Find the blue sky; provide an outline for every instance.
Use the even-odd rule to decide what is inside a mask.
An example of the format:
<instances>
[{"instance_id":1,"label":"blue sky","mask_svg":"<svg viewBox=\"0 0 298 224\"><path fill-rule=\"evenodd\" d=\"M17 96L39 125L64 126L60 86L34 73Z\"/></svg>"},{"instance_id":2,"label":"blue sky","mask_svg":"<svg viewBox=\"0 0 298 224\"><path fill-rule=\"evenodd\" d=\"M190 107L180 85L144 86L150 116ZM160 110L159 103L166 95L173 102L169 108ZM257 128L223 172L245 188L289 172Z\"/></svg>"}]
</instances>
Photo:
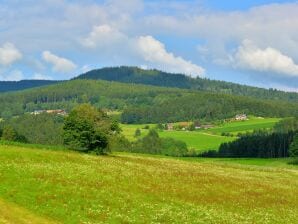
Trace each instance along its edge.
<instances>
[{"instance_id":1,"label":"blue sky","mask_svg":"<svg viewBox=\"0 0 298 224\"><path fill-rule=\"evenodd\" d=\"M275 88L291 91L298 91L298 1L278 1L260 0L250 1L188 0L183 1L175 0L168 1L164 0L128 0L124 1L120 0L29 0L25 1L13 0L0 0L0 80L41 79L68 79L88 70L107 66L132 65L144 68L155 68L170 72L177 72L196 77L196 76L229 81L268 88Z\"/></svg>"}]
</instances>

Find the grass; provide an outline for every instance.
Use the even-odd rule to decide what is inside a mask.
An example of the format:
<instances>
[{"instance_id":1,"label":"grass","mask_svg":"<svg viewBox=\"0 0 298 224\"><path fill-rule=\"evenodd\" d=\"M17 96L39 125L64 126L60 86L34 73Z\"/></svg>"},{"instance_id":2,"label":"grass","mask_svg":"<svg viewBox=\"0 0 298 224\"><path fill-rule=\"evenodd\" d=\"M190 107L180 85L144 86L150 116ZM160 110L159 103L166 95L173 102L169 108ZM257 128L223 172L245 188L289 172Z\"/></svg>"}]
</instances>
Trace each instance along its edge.
<instances>
[{"instance_id":1,"label":"grass","mask_svg":"<svg viewBox=\"0 0 298 224\"><path fill-rule=\"evenodd\" d=\"M47 219L43 218L36 215L25 209L15 205L16 204L9 203L0 199L0 223L3 224L13 223L14 224L27 224L36 223L51 224L58 223Z\"/></svg>"},{"instance_id":2,"label":"grass","mask_svg":"<svg viewBox=\"0 0 298 224\"><path fill-rule=\"evenodd\" d=\"M221 136L211 135L207 133L203 132L193 131L195 132L179 131L162 131L164 132L159 132L160 137L170 137L179 140L183 141L187 144L188 148L193 148L197 150L195 151L205 151L211 149L215 150L219 148L220 144L225 143L223 142L228 142L232 141L236 139L235 137L231 137Z\"/></svg>"},{"instance_id":3,"label":"grass","mask_svg":"<svg viewBox=\"0 0 298 224\"><path fill-rule=\"evenodd\" d=\"M269 129L273 128L275 124L281 120L280 118L265 118L249 117L249 120L243 121L236 121L228 123L226 123L220 126L213 128L209 129L208 132L220 135L222 132L229 133L236 135L239 133L252 132L250 131L264 129Z\"/></svg>"},{"instance_id":4,"label":"grass","mask_svg":"<svg viewBox=\"0 0 298 224\"><path fill-rule=\"evenodd\" d=\"M277 118L265 118L249 117L249 120L245 121L237 121L226 123L222 125L209 129L205 130L200 130L191 132L183 131L167 131L159 132L160 137L170 137L175 139L184 141L187 144L188 148L192 148L198 151L205 151L211 149L215 150L219 148L220 144L232 141L236 139L236 137L221 136L222 133L230 133L235 136L239 133L250 132L254 130L263 129L270 129L281 119ZM140 136L144 136L148 133L148 129L143 129L147 124L143 124L131 125L121 124L121 127L125 136L131 141L135 141L136 139L134 136L136 129L140 128L142 135ZM149 127L152 128L156 126L156 124L148 124Z\"/></svg>"},{"instance_id":5,"label":"grass","mask_svg":"<svg viewBox=\"0 0 298 224\"><path fill-rule=\"evenodd\" d=\"M169 158L127 154L121 154L99 157L71 152L23 148L19 146L11 146L0 145L0 224L7 206L12 204L16 209L16 213L12 212L8 218L8 223L19 223L14 221L21 217L28 220L20 223L46 223L51 220L62 223L263 223L295 223L298 218L298 170L294 168L266 165L267 166L242 164L238 162L198 159L180 160ZM41 221L36 217L44 217L45 221Z\"/></svg>"}]
</instances>

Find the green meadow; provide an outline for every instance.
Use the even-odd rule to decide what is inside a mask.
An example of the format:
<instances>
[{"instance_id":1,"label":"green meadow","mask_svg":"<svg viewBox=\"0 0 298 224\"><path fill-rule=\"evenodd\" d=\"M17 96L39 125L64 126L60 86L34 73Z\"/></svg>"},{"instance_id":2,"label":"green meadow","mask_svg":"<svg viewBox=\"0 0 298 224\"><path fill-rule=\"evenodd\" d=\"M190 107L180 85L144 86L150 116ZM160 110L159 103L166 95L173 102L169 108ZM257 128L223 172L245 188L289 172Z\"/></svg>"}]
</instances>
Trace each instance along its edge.
<instances>
[{"instance_id":1,"label":"green meadow","mask_svg":"<svg viewBox=\"0 0 298 224\"><path fill-rule=\"evenodd\" d=\"M39 223L262 223L295 223L298 218L298 169L294 166L287 165L287 160L282 159L278 162L273 160L257 160L248 162L244 160L234 159L177 159L158 156L139 155L125 153L106 156L95 156L66 151L58 151L0 145L0 223L28 223L32 224Z\"/></svg>"},{"instance_id":2,"label":"green meadow","mask_svg":"<svg viewBox=\"0 0 298 224\"><path fill-rule=\"evenodd\" d=\"M235 121L227 123L225 123L216 127L210 129L207 131L214 134L229 133L237 135L239 133L251 132L254 130L266 129L270 129L274 127L275 124L281 120L280 118L267 118L249 117L249 120L243 121Z\"/></svg>"},{"instance_id":3,"label":"green meadow","mask_svg":"<svg viewBox=\"0 0 298 224\"><path fill-rule=\"evenodd\" d=\"M187 144L188 148L192 148L198 151L205 151L211 149L218 149L221 143L228 142L235 140L238 133L252 132L254 130L267 129L271 129L281 119L277 118L265 118L249 117L249 120L243 121L234 121L225 123L206 130L186 131L159 131L160 137L170 137L175 139L184 141ZM135 141L136 139L134 136L136 129L140 128L142 136L144 136L148 133L148 129L144 129L145 126L152 128L156 126L156 124L121 124L121 127L125 136L131 141ZM235 136L232 137L230 136L222 136L222 133L229 133Z\"/></svg>"}]
</instances>

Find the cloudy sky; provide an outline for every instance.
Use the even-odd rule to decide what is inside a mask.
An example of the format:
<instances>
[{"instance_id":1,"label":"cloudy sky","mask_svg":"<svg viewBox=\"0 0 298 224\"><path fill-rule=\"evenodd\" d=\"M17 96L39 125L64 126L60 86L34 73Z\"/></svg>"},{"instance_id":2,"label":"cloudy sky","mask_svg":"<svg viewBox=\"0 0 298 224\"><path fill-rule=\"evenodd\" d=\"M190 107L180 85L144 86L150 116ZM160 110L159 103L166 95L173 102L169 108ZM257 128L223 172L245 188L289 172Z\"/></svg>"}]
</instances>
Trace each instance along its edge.
<instances>
[{"instance_id":1,"label":"cloudy sky","mask_svg":"<svg viewBox=\"0 0 298 224\"><path fill-rule=\"evenodd\" d=\"M88 70L107 66L126 65L132 65L147 68L155 68L166 71L184 73L193 77L197 76L229 81L268 88L270 87L292 91L298 91L298 1L279 1L261 0L239 1L204 0L97 0L0 0L0 80L41 79L68 79Z\"/></svg>"}]
</instances>

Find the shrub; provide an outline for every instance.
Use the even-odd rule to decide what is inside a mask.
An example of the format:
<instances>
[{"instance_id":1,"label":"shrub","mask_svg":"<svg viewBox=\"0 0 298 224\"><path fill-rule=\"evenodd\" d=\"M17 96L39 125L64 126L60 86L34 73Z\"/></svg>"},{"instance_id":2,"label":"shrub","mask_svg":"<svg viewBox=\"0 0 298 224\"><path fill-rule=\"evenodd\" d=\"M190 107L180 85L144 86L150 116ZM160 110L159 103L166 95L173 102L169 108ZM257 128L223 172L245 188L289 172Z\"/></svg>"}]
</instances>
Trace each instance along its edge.
<instances>
[{"instance_id":1,"label":"shrub","mask_svg":"<svg viewBox=\"0 0 298 224\"><path fill-rule=\"evenodd\" d=\"M115 134L120 130L117 125L109 119L109 117L103 112L95 108L88 104L83 104L73 109L69 115L65 120L63 129L64 131L64 144L70 148L75 150L88 152L92 151L98 154L103 154L109 151L108 142L109 144L109 138Z\"/></svg>"}]
</instances>

